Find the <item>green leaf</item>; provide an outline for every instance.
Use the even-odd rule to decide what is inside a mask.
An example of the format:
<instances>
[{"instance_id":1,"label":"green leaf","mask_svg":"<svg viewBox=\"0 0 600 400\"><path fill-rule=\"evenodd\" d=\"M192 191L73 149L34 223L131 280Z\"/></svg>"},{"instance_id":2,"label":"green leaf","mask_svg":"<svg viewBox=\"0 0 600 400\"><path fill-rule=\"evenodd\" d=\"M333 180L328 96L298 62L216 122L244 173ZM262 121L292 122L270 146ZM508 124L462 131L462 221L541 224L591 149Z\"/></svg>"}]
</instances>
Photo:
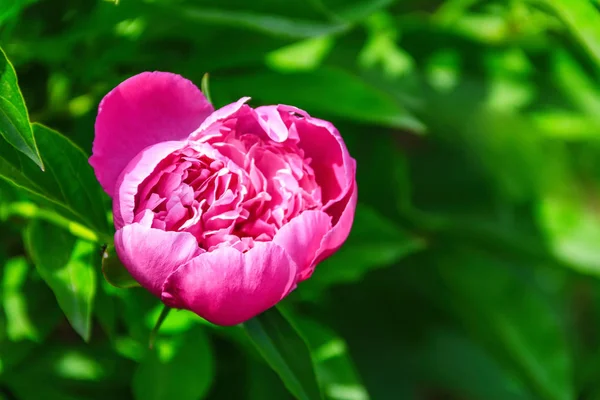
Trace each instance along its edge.
<instances>
[{"instance_id":1,"label":"green leaf","mask_svg":"<svg viewBox=\"0 0 600 400\"><path fill-rule=\"evenodd\" d=\"M294 316L293 320L302 336L306 338L314 360L318 379L327 397L333 399L369 400L369 396L357 372L344 339L334 331L314 320Z\"/></svg>"},{"instance_id":2,"label":"green leaf","mask_svg":"<svg viewBox=\"0 0 600 400\"><path fill-rule=\"evenodd\" d=\"M317 400L323 398L316 378L310 352L304 340L281 312L274 306L262 314L244 323L247 334L257 349L274 371L278 374L288 390L299 400Z\"/></svg>"},{"instance_id":3,"label":"green leaf","mask_svg":"<svg viewBox=\"0 0 600 400\"><path fill-rule=\"evenodd\" d=\"M18 15L22 9L29 5L40 0L4 0L0 5L0 26L6 21Z\"/></svg>"},{"instance_id":4,"label":"green leaf","mask_svg":"<svg viewBox=\"0 0 600 400\"><path fill-rule=\"evenodd\" d=\"M5 148L0 147L0 178L13 185L26 191L34 200L53 207L62 214L69 219L81 222L86 226L94 229L97 233L102 235L101 239L106 240L110 234L104 202L105 195L99 185L83 151L67 138L57 132L38 124L33 124L34 130L42 156L45 161L45 172L38 169L33 163L17 154L12 154Z\"/></svg>"},{"instance_id":5,"label":"green leaf","mask_svg":"<svg viewBox=\"0 0 600 400\"><path fill-rule=\"evenodd\" d=\"M109 295L105 289L108 283L102 281L103 279L101 272L97 270L97 280L99 284L99 288L97 291L94 303L94 314L97 321L107 336L114 342L117 330L117 306L116 299Z\"/></svg>"},{"instance_id":6,"label":"green leaf","mask_svg":"<svg viewBox=\"0 0 600 400\"><path fill-rule=\"evenodd\" d=\"M110 246L104 251L102 261L102 272L107 282L116 287L121 288L127 288L140 287L140 284L133 278L129 272L123 265L116 254L113 246Z\"/></svg>"},{"instance_id":7,"label":"green leaf","mask_svg":"<svg viewBox=\"0 0 600 400\"><path fill-rule=\"evenodd\" d=\"M148 352L145 358L136 370L133 381L133 390L135 398L139 400L161 400L170 398L180 400L196 400L204 398L211 386L214 374L214 364L210 342L202 328L197 328L189 331L185 334L170 338L158 338L154 350Z\"/></svg>"},{"instance_id":8,"label":"green leaf","mask_svg":"<svg viewBox=\"0 0 600 400\"><path fill-rule=\"evenodd\" d=\"M27 299L22 290L28 275L29 267L25 258L21 257L9 259L4 266L2 281L2 304L6 318L6 329L8 338L12 341L19 341L23 339L28 339L34 341L39 341L39 334L34 324L31 320L28 311Z\"/></svg>"},{"instance_id":9,"label":"green leaf","mask_svg":"<svg viewBox=\"0 0 600 400\"><path fill-rule=\"evenodd\" d=\"M589 0L537 0L536 2L544 3L550 6L569 28L574 36L579 40L581 44L587 51L590 57L600 66L600 16L597 10Z\"/></svg>"},{"instance_id":10,"label":"green leaf","mask_svg":"<svg viewBox=\"0 0 600 400\"><path fill-rule=\"evenodd\" d=\"M600 99L599 88L596 84L595 79L588 75L577 60L566 51L559 49L552 53L553 59L553 75L557 85L562 91L567 99L576 107L590 118L592 118L594 123L587 125L587 129L600 125L600 118L598 114L600 111Z\"/></svg>"},{"instance_id":11,"label":"green leaf","mask_svg":"<svg viewBox=\"0 0 600 400\"><path fill-rule=\"evenodd\" d=\"M7 58L3 50L0 47L0 135L15 148L24 154L36 163L40 168L44 167L40 153L37 147L29 120L27 109L23 98L18 86L17 77L14 68Z\"/></svg>"},{"instance_id":12,"label":"green leaf","mask_svg":"<svg viewBox=\"0 0 600 400\"><path fill-rule=\"evenodd\" d=\"M583 273L600 276L600 249L598 245L600 241L600 219L592 202L584 196L573 193L548 193L539 201L538 216L540 225L543 227L551 249L556 257L571 267Z\"/></svg>"},{"instance_id":13,"label":"green leaf","mask_svg":"<svg viewBox=\"0 0 600 400\"><path fill-rule=\"evenodd\" d=\"M321 36L323 37L312 38L295 42L291 44L277 49L267 54L265 60L267 64L271 69L282 72L293 71L313 70L320 66L324 59L331 50L335 44L335 39L331 36Z\"/></svg>"},{"instance_id":14,"label":"green leaf","mask_svg":"<svg viewBox=\"0 0 600 400\"><path fill-rule=\"evenodd\" d=\"M91 317L96 288L96 275L94 270L100 262L100 253L98 248L92 243L77 239L64 230L39 220L32 220L25 233L26 245L40 275L55 294L58 303L73 328L86 342L90 339L92 322Z\"/></svg>"},{"instance_id":15,"label":"green leaf","mask_svg":"<svg viewBox=\"0 0 600 400\"><path fill-rule=\"evenodd\" d=\"M249 10L243 10L238 7L232 9L190 6L165 9L165 11L196 23L222 25L237 28L243 28L261 33L289 38L300 39L332 34L338 34L347 30L351 26L345 22L321 20L295 17L268 12Z\"/></svg>"},{"instance_id":16,"label":"green leaf","mask_svg":"<svg viewBox=\"0 0 600 400\"><path fill-rule=\"evenodd\" d=\"M355 121L372 123L392 127L421 131L424 126L397 101L386 93L368 84L360 78L341 69L330 67L324 67L313 71L281 74L272 72L261 72L253 74L235 75L220 79L213 76L211 83L213 94L227 95L229 101L248 95L264 104L291 104L304 109L316 116L323 114L340 117Z\"/></svg>"},{"instance_id":17,"label":"green leaf","mask_svg":"<svg viewBox=\"0 0 600 400\"><path fill-rule=\"evenodd\" d=\"M269 366L257 359L249 358L249 364L246 370L248 375L246 379L248 383L245 389L246 397L249 400L289 400L293 399L281 381L278 376Z\"/></svg>"},{"instance_id":18,"label":"green leaf","mask_svg":"<svg viewBox=\"0 0 600 400\"><path fill-rule=\"evenodd\" d=\"M440 255L436 262L445 284L449 290L448 297L442 300L444 304L450 306L459 317L470 327L472 332L490 347L500 359L523 376L525 381L542 399L553 400L569 400L574 398L573 375L570 354L565 332L557 313L538 288L508 265L484 253L476 251L465 250Z\"/></svg>"},{"instance_id":19,"label":"green leaf","mask_svg":"<svg viewBox=\"0 0 600 400\"><path fill-rule=\"evenodd\" d=\"M201 90L205 97L207 98L208 102L212 104L211 95L210 97L209 80L209 73L205 73L202 78L201 85Z\"/></svg>"},{"instance_id":20,"label":"green leaf","mask_svg":"<svg viewBox=\"0 0 600 400\"><path fill-rule=\"evenodd\" d=\"M20 380L16 381L11 381L9 384L10 389L22 400L35 400L39 399L40 393L43 393L44 399L49 400L81 400L81 398L64 392L61 389L57 388L49 382L37 382L32 385L31 381Z\"/></svg>"},{"instance_id":21,"label":"green leaf","mask_svg":"<svg viewBox=\"0 0 600 400\"><path fill-rule=\"evenodd\" d=\"M53 294L42 281L33 279L30 273L31 268L25 263L23 258L19 257L9 260L5 267L2 279L2 309L0 313L0 375L11 372L33 352L48 336L55 328L61 320L60 310L55 306L47 307L53 303ZM6 333L4 330L2 313L6 318Z\"/></svg>"},{"instance_id":22,"label":"green leaf","mask_svg":"<svg viewBox=\"0 0 600 400\"><path fill-rule=\"evenodd\" d=\"M421 348L417 355L418 363L428 381L436 382L454 390L459 394L467 398L493 400L531 400L535 399L525 389L521 383L517 381L503 369L491 355L475 343L469 340L460 333L445 329L431 331L421 342ZM477 371L477 379L473 379L473 371Z\"/></svg>"},{"instance_id":23,"label":"green leaf","mask_svg":"<svg viewBox=\"0 0 600 400\"><path fill-rule=\"evenodd\" d=\"M361 21L373 13L387 7L396 1L394 0L317 0L322 2L327 8L331 10L337 15L348 21L355 22Z\"/></svg>"}]
</instances>

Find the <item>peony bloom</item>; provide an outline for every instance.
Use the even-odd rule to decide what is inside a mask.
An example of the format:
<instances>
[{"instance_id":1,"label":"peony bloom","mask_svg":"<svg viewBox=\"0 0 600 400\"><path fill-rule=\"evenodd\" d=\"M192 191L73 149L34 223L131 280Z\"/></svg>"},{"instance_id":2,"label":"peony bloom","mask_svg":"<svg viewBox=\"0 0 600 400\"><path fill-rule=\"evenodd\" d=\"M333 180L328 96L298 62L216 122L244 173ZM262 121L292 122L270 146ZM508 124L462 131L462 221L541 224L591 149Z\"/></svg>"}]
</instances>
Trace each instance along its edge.
<instances>
[{"instance_id":1,"label":"peony bloom","mask_svg":"<svg viewBox=\"0 0 600 400\"><path fill-rule=\"evenodd\" d=\"M96 122L91 164L100 183L113 200L116 251L124 265L138 282L170 307L187 309L216 324L231 325L243 322L272 307L294 289L297 283L310 277L318 263L336 251L348 236L353 220L357 196L355 164L337 130L331 123L311 117L304 111L285 105L250 108L247 97L216 111L194 84L178 75L161 72L146 72L125 80L101 101Z\"/></svg>"}]
</instances>

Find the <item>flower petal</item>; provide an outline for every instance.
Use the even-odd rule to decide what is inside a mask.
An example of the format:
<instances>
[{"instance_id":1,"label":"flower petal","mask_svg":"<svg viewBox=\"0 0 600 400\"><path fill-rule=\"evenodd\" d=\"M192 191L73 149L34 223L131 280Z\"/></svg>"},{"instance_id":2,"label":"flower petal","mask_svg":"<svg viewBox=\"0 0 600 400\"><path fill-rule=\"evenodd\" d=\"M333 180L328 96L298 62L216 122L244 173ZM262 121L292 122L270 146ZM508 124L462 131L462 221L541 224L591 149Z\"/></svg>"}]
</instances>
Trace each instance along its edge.
<instances>
[{"instance_id":1,"label":"flower petal","mask_svg":"<svg viewBox=\"0 0 600 400\"><path fill-rule=\"evenodd\" d=\"M117 230L127 224L132 223L134 219L135 197L138 191L139 186L152 172L164 158L176 150L180 149L184 146L186 142L169 141L161 143L145 148L134 157L124 169L118 178L113 200L113 216L115 227Z\"/></svg>"},{"instance_id":2,"label":"flower petal","mask_svg":"<svg viewBox=\"0 0 600 400\"><path fill-rule=\"evenodd\" d=\"M214 324L229 326L241 323L259 314L273 306L289 293L295 283L296 265L287 253L280 247L271 243L256 243L255 247L244 253L229 247L224 247L200 255L178 269L168 277L163 290L162 300L170 307L189 309Z\"/></svg>"},{"instance_id":3,"label":"flower petal","mask_svg":"<svg viewBox=\"0 0 600 400\"><path fill-rule=\"evenodd\" d=\"M130 160L140 151L146 147L163 141L183 140L200 125L213 110L212 106L197 87L190 81L178 75L164 72L145 72L125 80L103 98L100 104L95 126L95 137L90 162L102 187L112 197L117 179Z\"/></svg>"},{"instance_id":4,"label":"flower petal","mask_svg":"<svg viewBox=\"0 0 600 400\"><path fill-rule=\"evenodd\" d=\"M294 125L300 138L299 147L303 149L306 157L312 160L310 165L315 172L317 183L321 186L324 205L324 210L347 196L354 182L356 171L356 162L350 155L342 138L337 129L329 122L312 117L296 118Z\"/></svg>"},{"instance_id":5,"label":"flower petal","mask_svg":"<svg viewBox=\"0 0 600 400\"><path fill-rule=\"evenodd\" d=\"M115 249L121 261L134 278L144 287L159 298L161 296L163 284L167 278L173 271L193 258L201 251L194 236L186 232L168 232L148 227L141 224L135 223L118 230L115 235Z\"/></svg>"},{"instance_id":6,"label":"flower petal","mask_svg":"<svg viewBox=\"0 0 600 400\"><path fill-rule=\"evenodd\" d=\"M324 237L319 249L312 269L305 269L299 276L299 282L309 278L312 274L316 265L336 252L343 244L349 235L354 218L357 201L358 192L356 183L355 182L349 195L349 199L345 202L341 202L338 204L345 204L345 206L338 221L328 233Z\"/></svg>"},{"instance_id":7,"label":"flower petal","mask_svg":"<svg viewBox=\"0 0 600 400\"><path fill-rule=\"evenodd\" d=\"M284 249L294 261L298 268L298 275L303 276L314 269L314 262L323 239L332 228L331 221L331 217L322 211L314 210L306 210L286 224L278 231L273 239L273 242Z\"/></svg>"},{"instance_id":8,"label":"flower petal","mask_svg":"<svg viewBox=\"0 0 600 400\"><path fill-rule=\"evenodd\" d=\"M199 140L204 136L211 133L210 128L216 123L223 120L227 119L233 115L239 112L245 104L247 102L252 98L249 97L243 97L236 102L227 105L217 110L208 116L197 129L189 134L189 140Z\"/></svg>"}]
</instances>

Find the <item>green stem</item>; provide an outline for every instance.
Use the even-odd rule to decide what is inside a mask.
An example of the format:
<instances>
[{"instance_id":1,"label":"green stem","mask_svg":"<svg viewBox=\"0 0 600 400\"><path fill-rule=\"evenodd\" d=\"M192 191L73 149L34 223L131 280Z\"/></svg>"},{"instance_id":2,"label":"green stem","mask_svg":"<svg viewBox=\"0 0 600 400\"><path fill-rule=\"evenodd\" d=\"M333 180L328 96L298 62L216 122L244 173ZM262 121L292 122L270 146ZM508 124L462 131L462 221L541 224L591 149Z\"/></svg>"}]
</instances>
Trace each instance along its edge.
<instances>
[{"instance_id":1,"label":"green stem","mask_svg":"<svg viewBox=\"0 0 600 400\"><path fill-rule=\"evenodd\" d=\"M159 329L171 310L172 309L164 305L164 307L153 329L150 334L149 343L149 347L151 350L154 346L154 344L158 335Z\"/></svg>"}]
</instances>

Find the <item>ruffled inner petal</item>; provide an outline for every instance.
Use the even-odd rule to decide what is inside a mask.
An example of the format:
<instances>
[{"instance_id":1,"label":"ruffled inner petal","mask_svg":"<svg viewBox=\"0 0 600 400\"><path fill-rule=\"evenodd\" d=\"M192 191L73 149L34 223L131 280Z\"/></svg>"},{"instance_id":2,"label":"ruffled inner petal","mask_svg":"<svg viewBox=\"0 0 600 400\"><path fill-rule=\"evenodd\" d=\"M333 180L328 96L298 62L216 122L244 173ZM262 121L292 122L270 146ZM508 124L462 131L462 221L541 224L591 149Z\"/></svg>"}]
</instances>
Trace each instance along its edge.
<instances>
[{"instance_id":1,"label":"ruffled inner petal","mask_svg":"<svg viewBox=\"0 0 600 400\"><path fill-rule=\"evenodd\" d=\"M283 141L277 141L285 136L282 131L294 126L303 115L293 120L277 108L264 109L260 115L246 105L239 105L237 112L221 119L208 126L204 135L196 134L195 139L163 160L155 170L139 187L135 211L136 221L147 217L148 209L153 214L152 227L169 231L189 232L197 239L200 247L208 252L226 245L244 252L253 248L256 242L271 241L282 227L307 210L323 209L324 203L322 190L312 166L313 162L299 145L297 130L292 132ZM330 197L338 193L325 192L326 196ZM283 109L287 112L294 113L293 109Z\"/></svg>"}]
</instances>

